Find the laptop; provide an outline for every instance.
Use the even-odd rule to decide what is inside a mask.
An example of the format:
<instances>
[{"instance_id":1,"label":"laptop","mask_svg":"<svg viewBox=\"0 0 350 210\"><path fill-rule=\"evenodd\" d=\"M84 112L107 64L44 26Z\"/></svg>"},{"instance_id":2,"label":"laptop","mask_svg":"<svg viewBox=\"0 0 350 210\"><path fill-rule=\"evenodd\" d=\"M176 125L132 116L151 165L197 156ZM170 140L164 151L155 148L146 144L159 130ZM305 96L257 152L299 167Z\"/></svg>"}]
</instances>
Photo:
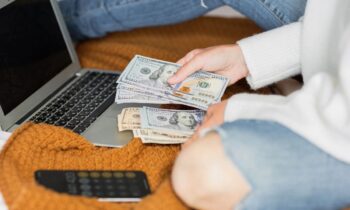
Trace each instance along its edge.
<instances>
[{"instance_id":1,"label":"laptop","mask_svg":"<svg viewBox=\"0 0 350 210\"><path fill-rule=\"evenodd\" d=\"M94 144L98 146L121 147L132 139L132 132L117 132L117 116L126 105L118 105L114 103L116 84L120 72L89 69L81 69L75 50L56 1L52 0L0 0L0 125L2 130L10 132L29 120L38 123L46 123L67 128L85 137Z\"/></svg>"}]
</instances>

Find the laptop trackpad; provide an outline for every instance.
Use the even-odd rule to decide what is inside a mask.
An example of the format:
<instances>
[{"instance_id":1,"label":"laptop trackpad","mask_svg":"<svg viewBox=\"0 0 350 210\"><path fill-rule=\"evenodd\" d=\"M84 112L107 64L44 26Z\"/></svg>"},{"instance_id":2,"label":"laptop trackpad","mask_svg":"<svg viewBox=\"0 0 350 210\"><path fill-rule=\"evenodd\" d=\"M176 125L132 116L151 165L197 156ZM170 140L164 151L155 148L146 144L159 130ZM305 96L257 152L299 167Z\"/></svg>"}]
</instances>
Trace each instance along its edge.
<instances>
[{"instance_id":1,"label":"laptop trackpad","mask_svg":"<svg viewBox=\"0 0 350 210\"><path fill-rule=\"evenodd\" d=\"M125 106L113 104L83 133L84 138L85 137L96 146L119 147L120 147L128 143L133 137L133 135L131 131L118 132L117 123L117 116L122 110Z\"/></svg>"}]
</instances>

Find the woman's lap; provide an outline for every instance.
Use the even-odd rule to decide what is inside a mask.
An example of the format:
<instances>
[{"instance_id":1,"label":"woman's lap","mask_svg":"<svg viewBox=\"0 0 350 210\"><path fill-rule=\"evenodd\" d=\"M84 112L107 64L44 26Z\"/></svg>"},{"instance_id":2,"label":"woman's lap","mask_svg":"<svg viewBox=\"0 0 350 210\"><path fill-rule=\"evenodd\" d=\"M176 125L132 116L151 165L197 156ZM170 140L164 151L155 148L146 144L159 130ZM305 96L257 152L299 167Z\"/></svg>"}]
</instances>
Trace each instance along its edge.
<instances>
[{"instance_id":1,"label":"woman's lap","mask_svg":"<svg viewBox=\"0 0 350 210\"><path fill-rule=\"evenodd\" d=\"M221 137L224 148L227 155L240 170L252 187L252 191L241 203L237 209L245 209L249 210L260 209L267 209L271 210L280 209L288 210L289 209L313 209L317 210L326 209L339 209L350 204L350 165L335 159L319 149L300 136L280 124L267 121L241 120L222 125L217 130Z\"/></svg>"}]
</instances>

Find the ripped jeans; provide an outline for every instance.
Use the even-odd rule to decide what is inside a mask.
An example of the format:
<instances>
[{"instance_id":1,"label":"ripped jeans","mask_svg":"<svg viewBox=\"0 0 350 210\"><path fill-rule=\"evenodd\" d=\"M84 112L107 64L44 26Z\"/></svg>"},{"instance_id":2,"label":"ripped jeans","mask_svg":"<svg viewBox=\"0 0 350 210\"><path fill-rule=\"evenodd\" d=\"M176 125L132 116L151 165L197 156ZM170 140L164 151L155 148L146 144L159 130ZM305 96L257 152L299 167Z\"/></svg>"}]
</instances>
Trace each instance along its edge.
<instances>
[{"instance_id":1,"label":"ripped jeans","mask_svg":"<svg viewBox=\"0 0 350 210\"><path fill-rule=\"evenodd\" d=\"M110 32L119 31L124 31L142 27L164 25L177 23L198 17L212 10L221 6L227 5L235 9L252 20L258 25L265 30L272 29L296 21L304 14L306 0L214 0L59 0L59 4L71 35L75 41L90 38L101 37Z\"/></svg>"}]
</instances>

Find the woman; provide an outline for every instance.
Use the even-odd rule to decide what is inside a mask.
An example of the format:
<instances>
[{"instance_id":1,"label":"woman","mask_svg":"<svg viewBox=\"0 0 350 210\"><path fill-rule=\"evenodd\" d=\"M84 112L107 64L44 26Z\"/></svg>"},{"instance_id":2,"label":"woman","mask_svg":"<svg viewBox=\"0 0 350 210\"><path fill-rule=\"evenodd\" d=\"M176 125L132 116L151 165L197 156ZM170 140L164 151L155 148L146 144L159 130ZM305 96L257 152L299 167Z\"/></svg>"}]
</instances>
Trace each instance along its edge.
<instances>
[{"instance_id":1,"label":"woman","mask_svg":"<svg viewBox=\"0 0 350 210\"><path fill-rule=\"evenodd\" d=\"M216 7L227 4L238 10L253 20L264 29L277 29L239 41L237 45L228 45L194 50L178 62L184 66L168 82L172 84L179 82L195 71L202 69L215 72L229 77L232 84L245 77L252 88L259 88L295 74L302 73L305 84L303 88L287 97L279 96L264 96L249 94L239 94L210 108L203 124L199 129L200 137L181 152L175 164L172 176L174 189L180 198L188 205L200 209L307 209L338 209L350 205L350 128L349 124L350 112L350 27L349 23L350 5L349 1L343 0L323 1L309 0L305 16L301 22L293 23L303 15L305 1L260 0L256 1L221 0L201 1L175 1L169 0L121 1L111 0L103 1L65 0L60 3L72 35L77 39L100 36L112 31L129 29L144 26L173 23L198 16Z\"/></svg>"},{"instance_id":2,"label":"woman","mask_svg":"<svg viewBox=\"0 0 350 210\"><path fill-rule=\"evenodd\" d=\"M178 62L184 66L168 82L172 84L179 82L198 69L203 69L228 76L232 83L245 77L252 88L259 88L296 74L301 73L305 83L302 89L286 97L270 95L239 94L210 108L202 126L202 137L184 149L177 159L172 175L175 192L190 206L201 209L288 209L340 209L350 204L350 116L350 2L345 0L321 1L309 0L304 19L300 22L294 23L239 41L237 45L230 45L194 50Z\"/></svg>"}]
</instances>

